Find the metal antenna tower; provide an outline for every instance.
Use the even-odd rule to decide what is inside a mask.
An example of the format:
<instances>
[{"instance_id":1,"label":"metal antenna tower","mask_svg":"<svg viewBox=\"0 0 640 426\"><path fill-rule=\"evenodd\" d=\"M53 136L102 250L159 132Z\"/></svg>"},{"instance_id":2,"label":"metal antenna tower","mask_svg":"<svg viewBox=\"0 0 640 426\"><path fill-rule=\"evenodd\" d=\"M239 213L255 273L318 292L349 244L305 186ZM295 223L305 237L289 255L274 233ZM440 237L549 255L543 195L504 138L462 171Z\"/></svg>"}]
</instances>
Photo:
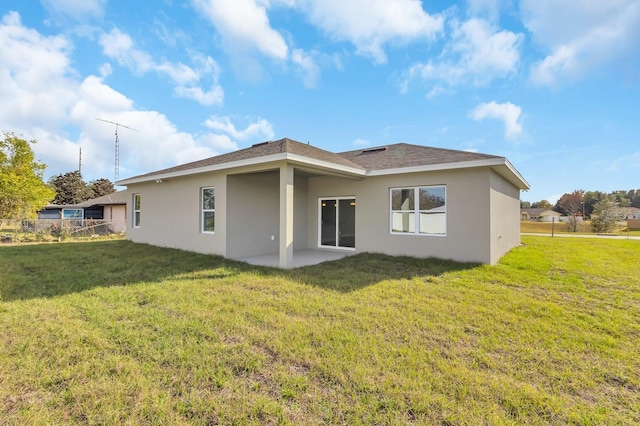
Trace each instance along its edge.
<instances>
[{"instance_id":1,"label":"metal antenna tower","mask_svg":"<svg viewBox=\"0 0 640 426\"><path fill-rule=\"evenodd\" d=\"M120 123L107 120L99 118L95 118L96 120L101 121L112 124L116 126L115 133L115 174L114 185L119 179L119 144L118 127L122 127L130 130L137 131L138 130Z\"/></svg>"}]
</instances>

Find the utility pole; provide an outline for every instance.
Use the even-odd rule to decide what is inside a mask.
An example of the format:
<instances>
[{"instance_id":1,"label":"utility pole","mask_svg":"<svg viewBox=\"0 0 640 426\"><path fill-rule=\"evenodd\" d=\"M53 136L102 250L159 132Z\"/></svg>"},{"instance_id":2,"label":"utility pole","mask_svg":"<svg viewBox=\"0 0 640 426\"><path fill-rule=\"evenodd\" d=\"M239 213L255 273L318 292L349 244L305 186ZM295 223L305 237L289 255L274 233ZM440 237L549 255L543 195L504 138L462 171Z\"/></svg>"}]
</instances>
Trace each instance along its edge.
<instances>
[{"instance_id":1,"label":"utility pole","mask_svg":"<svg viewBox=\"0 0 640 426\"><path fill-rule=\"evenodd\" d=\"M116 126L115 131L115 172L114 185L119 179L119 141L118 128L121 127L131 130L136 131L138 130L133 128L117 122L112 121L99 118L95 118L96 120L101 121L112 124Z\"/></svg>"}]
</instances>

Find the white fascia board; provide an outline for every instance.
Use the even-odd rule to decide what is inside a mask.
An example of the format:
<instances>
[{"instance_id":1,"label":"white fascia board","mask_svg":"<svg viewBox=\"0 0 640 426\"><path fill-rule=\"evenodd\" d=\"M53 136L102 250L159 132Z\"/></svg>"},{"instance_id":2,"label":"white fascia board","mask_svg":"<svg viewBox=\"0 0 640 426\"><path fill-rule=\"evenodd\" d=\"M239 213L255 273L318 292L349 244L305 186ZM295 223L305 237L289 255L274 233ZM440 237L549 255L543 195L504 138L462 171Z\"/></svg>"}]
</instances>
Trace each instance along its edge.
<instances>
[{"instance_id":1,"label":"white fascia board","mask_svg":"<svg viewBox=\"0 0 640 426\"><path fill-rule=\"evenodd\" d=\"M196 168L165 173L161 173L135 178L131 178L118 181L116 184L120 186L157 180L160 179L166 179L216 171L226 170L248 166L271 163L281 161L290 161L298 163L305 164L325 169L363 176L365 175L365 171L361 169L335 164L330 162L312 159L307 157L288 153L279 153L266 156L217 164Z\"/></svg>"},{"instance_id":2,"label":"white fascia board","mask_svg":"<svg viewBox=\"0 0 640 426\"><path fill-rule=\"evenodd\" d=\"M506 168L513 179L508 179L521 189L530 189L529 184L511 164L505 157L480 160L451 163L446 163L418 166L410 167L376 170L369 171L365 176L383 176L387 175L412 173L449 170L471 168L483 167ZM505 178L509 178L507 175Z\"/></svg>"},{"instance_id":3,"label":"white fascia board","mask_svg":"<svg viewBox=\"0 0 640 426\"><path fill-rule=\"evenodd\" d=\"M479 167L488 167L502 165L504 164L504 158L499 158L497 159L491 159L471 161L464 162L446 163L408 167L396 168L391 169L373 170L368 172L366 176L380 176L396 174L411 173L433 171L437 171Z\"/></svg>"},{"instance_id":4,"label":"white fascia board","mask_svg":"<svg viewBox=\"0 0 640 426\"><path fill-rule=\"evenodd\" d=\"M505 165L509 170L517 179L521 184L520 189L524 190L528 190L530 189L530 185L526 180L505 157L504 162L505 160Z\"/></svg>"}]
</instances>

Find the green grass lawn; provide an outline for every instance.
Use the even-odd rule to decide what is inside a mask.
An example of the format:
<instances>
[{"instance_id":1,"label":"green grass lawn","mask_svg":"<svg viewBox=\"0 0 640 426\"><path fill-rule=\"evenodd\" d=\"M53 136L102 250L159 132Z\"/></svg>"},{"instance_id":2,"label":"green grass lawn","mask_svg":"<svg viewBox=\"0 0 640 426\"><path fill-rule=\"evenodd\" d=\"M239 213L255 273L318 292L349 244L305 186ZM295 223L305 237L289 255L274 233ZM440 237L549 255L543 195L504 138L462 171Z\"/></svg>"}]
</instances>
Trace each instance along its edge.
<instances>
[{"instance_id":1,"label":"green grass lawn","mask_svg":"<svg viewBox=\"0 0 640 426\"><path fill-rule=\"evenodd\" d=\"M215 257L118 241L67 243L0 247L0 424L440 424L640 424L640 242L631 240L574 239L523 237L524 245L513 250L495 267L364 254L330 263L288 271L249 266Z\"/></svg>"}]
</instances>

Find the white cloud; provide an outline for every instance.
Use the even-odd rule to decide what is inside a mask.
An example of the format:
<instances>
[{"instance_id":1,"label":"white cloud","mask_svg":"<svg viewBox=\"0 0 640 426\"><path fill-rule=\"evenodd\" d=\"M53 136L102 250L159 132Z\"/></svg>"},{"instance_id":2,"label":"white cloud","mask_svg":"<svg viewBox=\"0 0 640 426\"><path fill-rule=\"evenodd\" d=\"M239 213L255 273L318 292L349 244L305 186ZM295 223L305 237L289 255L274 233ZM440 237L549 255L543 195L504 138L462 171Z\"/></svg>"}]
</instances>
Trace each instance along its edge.
<instances>
[{"instance_id":1,"label":"white cloud","mask_svg":"<svg viewBox=\"0 0 640 426\"><path fill-rule=\"evenodd\" d=\"M599 2L588 0L559 0L551 3L532 0L524 0L521 5L523 21L533 36L534 41L549 53L531 68L531 78L534 83L542 85L555 85L564 81L576 80L595 69L608 64L618 64L622 67L629 63L629 58L637 58L640 52L640 3L634 0L622 0Z\"/></svg>"},{"instance_id":2,"label":"white cloud","mask_svg":"<svg viewBox=\"0 0 640 426\"><path fill-rule=\"evenodd\" d=\"M238 130L229 117L212 116L205 121L204 125L208 128L215 131L225 133L235 139L243 141L258 138L263 138L267 140L273 139L274 135L273 126L266 120L262 118L258 118L255 122L251 123L243 130Z\"/></svg>"},{"instance_id":3,"label":"white cloud","mask_svg":"<svg viewBox=\"0 0 640 426\"><path fill-rule=\"evenodd\" d=\"M67 15L77 19L87 16L102 16L104 13L104 9L106 4L106 0L41 0L43 4L46 8L54 13Z\"/></svg>"},{"instance_id":4,"label":"white cloud","mask_svg":"<svg viewBox=\"0 0 640 426\"><path fill-rule=\"evenodd\" d=\"M148 53L134 47L134 43L130 36L116 28L109 33L103 34L99 40L105 54L127 68L140 75L153 71L167 76L176 85L175 93L179 96L193 100L203 105L209 105L222 104L224 97L224 91L218 83L220 71L219 66L213 58L200 54L194 54L192 59L198 67L194 68L181 63L174 63L165 61L157 64ZM197 84L203 79L209 76L212 81L210 90L205 90Z\"/></svg>"},{"instance_id":5,"label":"white cloud","mask_svg":"<svg viewBox=\"0 0 640 426\"><path fill-rule=\"evenodd\" d=\"M433 40L443 27L443 18L439 16L430 16L422 7L422 3L418 0L325 0L321 1L305 0L300 0L297 4L309 17L312 23L333 38L340 41L347 41L355 45L358 53L370 57L377 63L386 63L387 57L383 47L388 44L395 43L404 43L420 40Z\"/></svg>"},{"instance_id":6,"label":"white cloud","mask_svg":"<svg viewBox=\"0 0 640 426\"><path fill-rule=\"evenodd\" d=\"M633 153L615 158L610 164L608 168L609 171L616 171L632 169L640 169L640 151L638 151Z\"/></svg>"},{"instance_id":7,"label":"white cloud","mask_svg":"<svg viewBox=\"0 0 640 426\"><path fill-rule=\"evenodd\" d=\"M363 139L358 138L353 141L353 144L357 146L368 146L372 143L369 140Z\"/></svg>"},{"instance_id":8,"label":"white cloud","mask_svg":"<svg viewBox=\"0 0 640 426\"><path fill-rule=\"evenodd\" d=\"M44 37L37 32L22 26L20 15L14 12L8 12L0 22L0 94L0 122L5 126L0 129L7 130L14 128L7 123L13 123L22 129L32 126L48 126L63 122L74 98L73 84L68 78L74 71L68 56L72 48L68 40L59 36Z\"/></svg>"},{"instance_id":9,"label":"white cloud","mask_svg":"<svg viewBox=\"0 0 640 426\"><path fill-rule=\"evenodd\" d=\"M101 77L107 77L111 75L113 70L112 71L112 67L110 63L104 63L103 65L99 67L99 72Z\"/></svg>"},{"instance_id":10,"label":"white cloud","mask_svg":"<svg viewBox=\"0 0 640 426\"><path fill-rule=\"evenodd\" d=\"M115 27L108 33L103 34L100 38L100 44L103 48L103 52L109 57L116 60L120 65L125 66L131 70L139 74L143 74L156 67L151 56L147 53L133 47L133 41L130 36L124 33Z\"/></svg>"},{"instance_id":11,"label":"white cloud","mask_svg":"<svg viewBox=\"0 0 640 426\"><path fill-rule=\"evenodd\" d=\"M468 12L469 15L475 17L485 17L492 22L494 22L498 20L502 6L505 0L467 0Z\"/></svg>"},{"instance_id":12,"label":"white cloud","mask_svg":"<svg viewBox=\"0 0 640 426\"><path fill-rule=\"evenodd\" d=\"M266 9L271 4L267 1L245 0L192 0L193 5L214 25L221 36L227 49L232 52L237 50L242 51L255 49L264 55L273 58L283 60L288 57L288 47L281 34L271 27Z\"/></svg>"},{"instance_id":13,"label":"white cloud","mask_svg":"<svg viewBox=\"0 0 640 426\"><path fill-rule=\"evenodd\" d=\"M320 68L316 64L312 56L304 51L303 49L294 49L292 53L292 62L297 65L299 71L303 76L304 87L311 88L316 86L320 73Z\"/></svg>"},{"instance_id":14,"label":"white cloud","mask_svg":"<svg viewBox=\"0 0 640 426\"><path fill-rule=\"evenodd\" d=\"M178 96L195 101L202 105L214 105L222 103L224 97L224 93L221 87L214 84L211 89L207 91L204 90L200 87L189 87L179 86L175 88L175 92Z\"/></svg>"},{"instance_id":15,"label":"white cloud","mask_svg":"<svg viewBox=\"0 0 640 426\"><path fill-rule=\"evenodd\" d=\"M23 26L17 13L7 13L0 21L0 91L0 129L22 134L25 138L39 140L33 147L36 158L48 165L46 176L77 170L79 147L83 147L83 176L88 180L104 177L114 179L114 126L94 119L99 118L121 123L138 131L120 128L120 176L124 177L218 154L238 147L226 135L208 131L195 135L179 131L167 117L159 112L137 110L133 101L104 83L102 77L91 75L79 79L78 71L72 68L69 56L73 46L66 38L58 36L46 36ZM204 56L199 60L213 65ZM259 121L258 126L269 127ZM196 61L203 68L203 63Z\"/></svg>"},{"instance_id":16,"label":"white cloud","mask_svg":"<svg viewBox=\"0 0 640 426\"><path fill-rule=\"evenodd\" d=\"M436 82L430 96L436 95L442 92L444 88L438 83L445 83L450 86L467 85L483 86L498 78L503 78L516 73L518 64L520 60L520 46L524 35L505 30L500 30L483 19L473 18L461 23L454 19L451 23L451 39L446 45L440 57L436 60L431 59L426 63L413 65L407 74L407 80L402 86L406 88L408 81L418 78L426 82Z\"/></svg>"},{"instance_id":17,"label":"white cloud","mask_svg":"<svg viewBox=\"0 0 640 426\"><path fill-rule=\"evenodd\" d=\"M514 139L520 136L523 130L521 125L519 122L521 115L521 107L508 102L500 104L493 101L492 102L480 104L469 113L469 115L473 120L478 121L486 119L497 119L503 121L505 128L505 138L510 139Z\"/></svg>"}]
</instances>

